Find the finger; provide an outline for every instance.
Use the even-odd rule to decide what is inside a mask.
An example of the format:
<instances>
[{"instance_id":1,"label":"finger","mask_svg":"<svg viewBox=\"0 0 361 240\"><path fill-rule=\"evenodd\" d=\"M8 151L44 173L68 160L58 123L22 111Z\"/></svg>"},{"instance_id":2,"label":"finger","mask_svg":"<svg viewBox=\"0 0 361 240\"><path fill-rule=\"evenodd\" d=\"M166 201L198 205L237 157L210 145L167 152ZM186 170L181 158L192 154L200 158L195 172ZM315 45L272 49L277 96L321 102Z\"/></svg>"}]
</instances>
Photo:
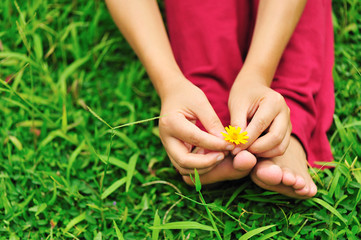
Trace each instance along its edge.
<instances>
[{"instance_id":1,"label":"finger","mask_svg":"<svg viewBox=\"0 0 361 240\"><path fill-rule=\"evenodd\" d=\"M168 131L170 135L194 146L200 147L214 151L219 151L232 150L234 147L234 145L226 142L225 140L220 138L201 130L182 115L180 114L173 118L173 123L168 125Z\"/></svg>"},{"instance_id":2,"label":"finger","mask_svg":"<svg viewBox=\"0 0 361 240\"><path fill-rule=\"evenodd\" d=\"M228 157L218 165L206 174L200 174L200 180L202 185L210 184L222 181L230 180L234 180L242 178L248 175L250 171L250 170L245 171L241 171L237 170L233 167L233 162L231 157ZM189 185L194 185L190 178L190 177L185 175L184 177L183 175L183 180Z\"/></svg>"},{"instance_id":3,"label":"finger","mask_svg":"<svg viewBox=\"0 0 361 240\"><path fill-rule=\"evenodd\" d=\"M234 110L230 110L231 116L231 126L236 127L234 128L240 127L242 132L245 131L247 125L248 115L248 105L242 105L244 106L240 106L238 109ZM232 154L235 155L239 154L238 153L247 148L243 145L238 145L232 150Z\"/></svg>"},{"instance_id":4,"label":"finger","mask_svg":"<svg viewBox=\"0 0 361 240\"><path fill-rule=\"evenodd\" d=\"M202 169L212 167L216 165L216 164L224 159L224 152L210 152L206 154L200 154L190 153L185 145L179 140L174 138L169 138L165 146L167 151L170 156L174 161L175 165L177 165L177 169L195 169L193 168Z\"/></svg>"},{"instance_id":5,"label":"finger","mask_svg":"<svg viewBox=\"0 0 361 240\"><path fill-rule=\"evenodd\" d=\"M265 152L270 150L281 144L281 143L284 139L289 131L290 127L289 118L288 114L285 111L277 116L276 117L273 122L272 122L268 132L263 136L257 139L253 143L248 149L251 153L257 154Z\"/></svg>"},{"instance_id":6,"label":"finger","mask_svg":"<svg viewBox=\"0 0 361 240\"><path fill-rule=\"evenodd\" d=\"M273 101L268 100L270 99L265 99L265 100L261 102L258 108L255 113L246 129L247 132L249 137L248 142L243 146L241 146L245 149L253 143L270 125L279 113L280 111L279 106L275 106Z\"/></svg>"},{"instance_id":7,"label":"finger","mask_svg":"<svg viewBox=\"0 0 361 240\"><path fill-rule=\"evenodd\" d=\"M184 168L180 167L176 161L170 156L169 157L170 159L175 168L176 168L181 175L186 176L184 175L194 174L194 168L192 169ZM215 164L214 166L206 168L198 168L197 170L199 174L204 174L212 170L212 169L217 166ZM205 149L196 147L193 151L192 149L192 153L197 154L206 154L206 150ZM189 151L190 152L189 148L188 148L186 143L184 143Z\"/></svg>"},{"instance_id":8,"label":"finger","mask_svg":"<svg viewBox=\"0 0 361 240\"><path fill-rule=\"evenodd\" d=\"M194 169L190 169L178 167L176 166L176 162L173 163L173 161L171 160L173 164L177 169L180 175L185 176L189 176L190 174L194 175ZM197 168L198 175L199 174L206 174L216 167L218 165L213 166L208 168Z\"/></svg>"},{"instance_id":9,"label":"finger","mask_svg":"<svg viewBox=\"0 0 361 240\"><path fill-rule=\"evenodd\" d=\"M231 116L231 125L235 127L239 127L243 130L245 129L247 125L248 112L248 108L245 104L244 106L241 106L235 110L233 109L230 110Z\"/></svg>"},{"instance_id":10,"label":"finger","mask_svg":"<svg viewBox=\"0 0 361 240\"><path fill-rule=\"evenodd\" d=\"M275 147L268 151L258 154L256 155L259 157L266 158L270 158L283 155L287 149L289 145L291 137L291 129L290 127L288 131L285 136L285 137L281 143Z\"/></svg>"},{"instance_id":11,"label":"finger","mask_svg":"<svg viewBox=\"0 0 361 240\"><path fill-rule=\"evenodd\" d=\"M267 98L260 102L259 107L255 110L253 110L254 114L251 120L246 129L241 129L246 131L249 138L248 137L248 142L244 144L236 146L232 152L232 154L236 155L237 154L242 150L246 149L253 144L253 143L269 126L278 113L279 111L278 107L273 104L270 104L273 102ZM236 123L232 121L232 125L236 125ZM241 112L245 112L247 111L243 111Z\"/></svg>"},{"instance_id":12,"label":"finger","mask_svg":"<svg viewBox=\"0 0 361 240\"><path fill-rule=\"evenodd\" d=\"M213 135L223 138L221 132L224 132L225 130L223 125L213 108L209 102L207 104L203 106L199 106L199 107L196 114L198 118L207 131Z\"/></svg>"}]
</instances>

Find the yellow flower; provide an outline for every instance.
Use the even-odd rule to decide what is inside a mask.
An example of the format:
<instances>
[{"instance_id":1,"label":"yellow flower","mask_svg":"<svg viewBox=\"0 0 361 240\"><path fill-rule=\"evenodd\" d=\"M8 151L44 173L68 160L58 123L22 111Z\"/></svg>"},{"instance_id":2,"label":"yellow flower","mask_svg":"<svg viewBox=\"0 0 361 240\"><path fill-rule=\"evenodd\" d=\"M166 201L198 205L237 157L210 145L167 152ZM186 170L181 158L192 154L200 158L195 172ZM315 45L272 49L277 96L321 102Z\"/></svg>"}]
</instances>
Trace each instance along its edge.
<instances>
[{"instance_id":1,"label":"yellow flower","mask_svg":"<svg viewBox=\"0 0 361 240\"><path fill-rule=\"evenodd\" d=\"M225 137L224 139L229 142L231 143L235 143L236 145L240 144L244 144L248 142L246 139L248 139L247 133L246 131L241 133L241 128L239 127L236 128L232 126L228 126L230 127L225 127L225 129L227 132L228 133L223 133L222 131L222 135Z\"/></svg>"}]
</instances>

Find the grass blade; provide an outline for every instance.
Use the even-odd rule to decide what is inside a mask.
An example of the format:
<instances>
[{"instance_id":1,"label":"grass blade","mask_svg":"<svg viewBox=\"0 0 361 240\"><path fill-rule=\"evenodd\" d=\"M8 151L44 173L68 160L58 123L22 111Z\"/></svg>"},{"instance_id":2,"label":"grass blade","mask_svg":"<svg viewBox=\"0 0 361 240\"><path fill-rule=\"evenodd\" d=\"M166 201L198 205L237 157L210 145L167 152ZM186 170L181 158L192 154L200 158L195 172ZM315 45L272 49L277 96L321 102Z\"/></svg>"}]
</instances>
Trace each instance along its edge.
<instances>
[{"instance_id":1,"label":"grass blade","mask_svg":"<svg viewBox=\"0 0 361 240\"><path fill-rule=\"evenodd\" d=\"M124 133L118 131L114 131L114 135L119 137L126 145L132 149L137 150L139 149L137 144L130 138ZM113 130L109 130L107 131L111 131Z\"/></svg>"},{"instance_id":2,"label":"grass blade","mask_svg":"<svg viewBox=\"0 0 361 240\"><path fill-rule=\"evenodd\" d=\"M9 139L18 150L21 151L23 149L23 145L22 144L19 140L19 139L14 136L9 136Z\"/></svg>"},{"instance_id":3,"label":"grass blade","mask_svg":"<svg viewBox=\"0 0 361 240\"><path fill-rule=\"evenodd\" d=\"M117 129L132 125L143 123L155 120L165 116L164 114L163 116L159 116L147 119L137 121L128 123L118 126L114 127L114 129Z\"/></svg>"},{"instance_id":4,"label":"grass blade","mask_svg":"<svg viewBox=\"0 0 361 240\"><path fill-rule=\"evenodd\" d=\"M66 79L72 74L82 65L89 60L89 59L91 55L89 54L84 57L79 59L78 59L72 63L68 66L66 68L62 73L59 78L60 90L64 97L66 94Z\"/></svg>"},{"instance_id":5,"label":"grass blade","mask_svg":"<svg viewBox=\"0 0 361 240\"><path fill-rule=\"evenodd\" d=\"M158 214L158 210L156 210L156 213L155 213L153 226L155 227L160 226L161 220L160 222L160 218ZM153 229L152 234L152 240L158 240L159 236L160 229Z\"/></svg>"},{"instance_id":6,"label":"grass blade","mask_svg":"<svg viewBox=\"0 0 361 240\"><path fill-rule=\"evenodd\" d=\"M272 232L264 235L261 237L257 238L257 240L264 240L269 239L277 235L283 231L275 231L277 232Z\"/></svg>"},{"instance_id":7,"label":"grass blade","mask_svg":"<svg viewBox=\"0 0 361 240\"><path fill-rule=\"evenodd\" d=\"M276 225L270 225L268 226L262 227L255 229L252 230L248 232L239 238L239 240L245 240L249 239L258 234L262 232L275 226Z\"/></svg>"},{"instance_id":8,"label":"grass blade","mask_svg":"<svg viewBox=\"0 0 361 240\"><path fill-rule=\"evenodd\" d=\"M339 179L341 175L340 170L339 172L337 168L336 168L334 177L333 178L331 186L329 190L328 196L332 198L336 189Z\"/></svg>"},{"instance_id":9,"label":"grass blade","mask_svg":"<svg viewBox=\"0 0 361 240\"><path fill-rule=\"evenodd\" d=\"M37 113L40 115L50 123L53 125L55 125L55 124L48 116L43 113L31 103L25 99L10 86L4 81L1 79L0 78L0 83L8 89L25 103L32 109Z\"/></svg>"},{"instance_id":10,"label":"grass blade","mask_svg":"<svg viewBox=\"0 0 361 240\"><path fill-rule=\"evenodd\" d=\"M113 220L113 224L116 231L116 234L118 238L118 240L124 240L124 238L117 225L115 221L116 220Z\"/></svg>"},{"instance_id":11,"label":"grass blade","mask_svg":"<svg viewBox=\"0 0 361 240\"><path fill-rule=\"evenodd\" d=\"M116 181L102 193L101 198L102 200L106 198L112 193L116 190L126 182L126 177L123 177L123 178Z\"/></svg>"},{"instance_id":12,"label":"grass blade","mask_svg":"<svg viewBox=\"0 0 361 240\"><path fill-rule=\"evenodd\" d=\"M70 174L71 168L78 155L79 155L85 145L85 141L83 141L74 151L69 158L67 168L66 177L67 175L67 179L69 182L70 178Z\"/></svg>"},{"instance_id":13,"label":"grass blade","mask_svg":"<svg viewBox=\"0 0 361 240\"><path fill-rule=\"evenodd\" d=\"M109 164L111 164L116 166L122 169L127 170L128 170L128 164L120 160L115 158L116 157L109 157ZM97 156L102 162L106 164L107 162L107 156L105 155L97 155Z\"/></svg>"},{"instance_id":14,"label":"grass blade","mask_svg":"<svg viewBox=\"0 0 361 240\"><path fill-rule=\"evenodd\" d=\"M113 129L113 127L109 124L102 118L96 113L88 106L87 107L87 108L92 115L94 116L99 120L105 124L111 129Z\"/></svg>"},{"instance_id":15,"label":"grass blade","mask_svg":"<svg viewBox=\"0 0 361 240\"><path fill-rule=\"evenodd\" d=\"M16 59L20 61L22 61L28 63L32 66L36 68L40 68L40 66L34 61L29 57L24 54L20 53L12 52L0 52L0 59L4 58L9 59Z\"/></svg>"},{"instance_id":16,"label":"grass blade","mask_svg":"<svg viewBox=\"0 0 361 240\"><path fill-rule=\"evenodd\" d=\"M64 233L68 232L72 227L84 220L85 220L86 216L86 213L85 212L80 215L76 217L69 222L64 230Z\"/></svg>"},{"instance_id":17,"label":"grass blade","mask_svg":"<svg viewBox=\"0 0 361 240\"><path fill-rule=\"evenodd\" d=\"M102 240L102 232L97 232L99 233L95 236L94 240Z\"/></svg>"},{"instance_id":18,"label":"grass blade","mask_svg":"<svg viewBox=\"0 0 361 240\"><path fill-rule=\"evenodd\" d=\"M243 184L235 191L234 192L230 198L229 199L225 206L225 208L228 208L233 201L238 195L241 192L250 184L247 182Z\"/></svg>"},{"instance_id":19,"label":"grass blade","mask_svg":"<svg viewBox=\"0 0 361 240\"><path fill-rule=\"evenodd\" d=\"M196 169L194 169L194 173L195 183L196 190L197 192L201 191L201 184L199 175Z\"/></svg>"},{"instance_id":20,"label":"grass blade","mask_svg":"<svg viewBox=\"0 0 361 240\"><path fill-rule=\"evenodd\" d=\"M314 202L320 205L325 208L338 217L341 221L347 225L347 220L343 217L342 216L336 209L326 202L322 200L317 198L312 198L314 199L310 199Z\"/></svg>"},{"instance_id":21,"label":"grass blade","mask_svg":"<svg viewBox=\"0 0 361 240\"><path fill-rule=\"evenodd\" d=\"M30 202L35 194L35 192L34 192L28 196L24 201L18 204L19 209L22 209L26 207Z\"/></svg>"},{"instance_id":22,"label":"grass blade","mask_svg":"<svg viewBox=\"0 0 361 240\"><path fill-rule=\"evenodd\" d=\"M135 153L130 159L128 165L127 174L126 179L127 177L126 186L126 193L129 190L132 179L133 176L135 171L136 163L139 157L139 153Z\"/></svg>"},{"instance_id":23,"label":"grass blade","mask_svg":"<svg viewBox=\"0 0 361 240\"><path fill-rule=\"evenodd\" d=\"M196 229L208 231L214 231L214 229L210 226L204 225L197 222L191 221L178 221L180 222L175 222L162 224L158 226L151 226L150 229L172 229Z\"/></svg>"}]
</instances>

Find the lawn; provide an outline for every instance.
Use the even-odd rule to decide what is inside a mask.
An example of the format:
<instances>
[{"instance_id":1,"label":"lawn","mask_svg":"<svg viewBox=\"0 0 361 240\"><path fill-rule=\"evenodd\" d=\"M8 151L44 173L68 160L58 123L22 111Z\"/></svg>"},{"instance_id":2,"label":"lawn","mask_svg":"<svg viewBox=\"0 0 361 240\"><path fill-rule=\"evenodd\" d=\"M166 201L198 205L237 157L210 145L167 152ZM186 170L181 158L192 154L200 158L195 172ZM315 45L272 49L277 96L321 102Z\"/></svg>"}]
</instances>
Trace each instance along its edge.
<instances>
[{"instance_id":1,"label":"lawn","mask_svg":"<svg viewBox=\"0 0 361 240\"><path fill-rule=\"evenodd\" d=\"M0 239L236 239L361 239L361 164L357 157L361 157L361 6L357 0L333 0L334 14L336 64L334 70L336 98L336 109L333 125L329 133L334 159L334 169L321 171L317 169L310 170L320 190L314 198L307 200L294 200L259 188L248 179L224 183L219 187L196 189L185 185L168 160L159 138L156 118L160 113L160 102L142 66L112 21L103 1L67 0L18 1L2 0L0 4Z\"/></svg>"}]
</instances>

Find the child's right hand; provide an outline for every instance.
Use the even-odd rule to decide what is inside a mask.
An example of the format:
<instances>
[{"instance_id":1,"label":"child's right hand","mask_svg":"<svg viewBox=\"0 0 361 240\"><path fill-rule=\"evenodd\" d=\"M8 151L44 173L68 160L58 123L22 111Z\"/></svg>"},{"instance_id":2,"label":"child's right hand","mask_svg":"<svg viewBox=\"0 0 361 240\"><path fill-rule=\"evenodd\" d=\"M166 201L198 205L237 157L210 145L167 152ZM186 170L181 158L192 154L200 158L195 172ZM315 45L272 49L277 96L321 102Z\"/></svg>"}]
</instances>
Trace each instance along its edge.
<instances>
[{"instance_id":1,"label":"child's right hand","mask_svg":"<svg viewBox=\"0 0 361 240\"><path fill-rule=\"evenodd\" d=\"M222 124L205 95L201 90L186 79L182 83L176 86L176 88L169 90L162 96L161 117L159 123L160 137L169 157L173 164L183 176L194 172L195 167L200 175L208 172L224 159L225 152L233 149L234 145L226 142L222 137L221 132L225 132L224 128ZM197 154L191 152L193 147L200 147L211 151L206 154ZM198 119L208 132L202 131L195 124Z\"/></svg>"}]
</instances>

